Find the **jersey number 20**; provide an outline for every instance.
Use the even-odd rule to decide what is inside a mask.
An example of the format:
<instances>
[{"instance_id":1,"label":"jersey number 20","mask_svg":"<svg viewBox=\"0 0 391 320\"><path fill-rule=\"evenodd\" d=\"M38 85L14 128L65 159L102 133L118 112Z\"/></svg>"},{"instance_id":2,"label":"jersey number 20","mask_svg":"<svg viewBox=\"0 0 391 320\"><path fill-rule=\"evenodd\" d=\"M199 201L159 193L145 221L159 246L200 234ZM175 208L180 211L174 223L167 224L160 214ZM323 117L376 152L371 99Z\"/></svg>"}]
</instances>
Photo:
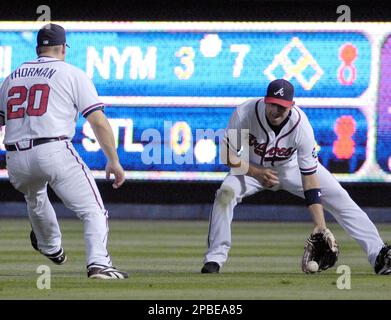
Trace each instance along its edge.
<instances>
[{"instance_id":1,"label":"jersey number 20","mask_svg":"<svg viewBox=\"0 0 391 320\"><path fill-rule=\"evenodd\" d=\"M8 100L7 107L7 120L15 119L19 118L23 118L26 112L28 116L40 116L47 112L48 99L50 88L47 84L34 84L29 90L24 86L16 86L11 88L8 93L8 97L13 97ZM25 108L21 106L27 99L27 106L26 111ZM38 100L36 104L36 98L39 91L40 93L39 102ZM17 109L16 106L20 106Z\"/></svg>"}]
</instances>

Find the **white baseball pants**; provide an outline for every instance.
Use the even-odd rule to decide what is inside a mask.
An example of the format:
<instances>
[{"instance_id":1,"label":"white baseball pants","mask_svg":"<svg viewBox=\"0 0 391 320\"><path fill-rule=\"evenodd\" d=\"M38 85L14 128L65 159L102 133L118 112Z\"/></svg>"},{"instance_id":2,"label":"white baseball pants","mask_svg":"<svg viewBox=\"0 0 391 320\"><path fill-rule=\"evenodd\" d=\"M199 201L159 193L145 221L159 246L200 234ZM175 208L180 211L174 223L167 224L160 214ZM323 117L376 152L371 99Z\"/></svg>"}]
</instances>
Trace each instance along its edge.
<instances>
[{"instance_id":1,"label":"white baseball pants","mask_svg":"<svg viewBox=\"0 0 391 320\"><path fill-rule=\"evenodd\" d=\"M24 194L27 205L28 213L32 227L37 239L39 249L46 254L52 254L58 252L62 246L60 229L55 212L49 200L47 193L47 185L48 183L63 202L65 206L74 211L84 224L84 236L86 248L87 266L94 263L111 267L111 259L106 249L108 233L108 214L103 204L100 194L90 170L82 160L70 142L66 140L45 143L23 151L8 151L6 156L7 166L10 181L15 188Z\"/></svg>"},{"instance_id":2,"label":"white baseball pants","mask_svg":"<svg viewBox=\"0 0 391 320\"><path fill-rule=\"evenodd\" d=\"M354 239L355 239L365 252L371 265L374 266L377 255L384 244L375 226L368 217L351 198L329 171L328 171L319 163L317 173L320 183L322 194L321 200L325 210L331 213L336 220L347 233ZM258 180L248 176L228 174L217 192L210 217L208 240L208 248L204 259L204 263L212 261L216 262L221 266L226 262L231 244L231 224L233 217L233 212L235 207L243 198L265 189ZM303 198L304 196L300 170L296 167L288 167L287 166L274 168L278 173L280 183L271 190L275 191L281 189Z\"/></svg>"}]
</instances>

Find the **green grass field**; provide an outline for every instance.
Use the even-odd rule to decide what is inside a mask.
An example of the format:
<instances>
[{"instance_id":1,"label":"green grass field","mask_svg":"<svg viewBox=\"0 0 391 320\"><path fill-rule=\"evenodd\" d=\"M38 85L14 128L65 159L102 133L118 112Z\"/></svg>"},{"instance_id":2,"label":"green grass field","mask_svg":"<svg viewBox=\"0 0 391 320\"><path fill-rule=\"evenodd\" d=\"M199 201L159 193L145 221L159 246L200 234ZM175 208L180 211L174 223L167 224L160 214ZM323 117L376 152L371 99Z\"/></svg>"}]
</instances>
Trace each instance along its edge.
<instances>
[{"instance_id":1,"label":"green grass field","mask_svg":"<svg viewBox=\"0 0 391 320\"><path fill-rule=\"evenodd\" d=\"M341 247L341 254L337 265L348 265L351 269L351 290L339 290L336 285L339 275L336 267L321 273L306 275L301 272L300 263L304 242L312 228L312 224L298 223L233 222L233 244L228 261L219 274L201 274L202 260L205 249L205 240L208 229L208 221L149 221L111 220L110 227L109 249L115 266L129 272L129 279L107 281L87 279L86 275L84 246L81 221L75 220L60 220L64 247L68 255L68 260L65 265L57 266L31 248L29 240L29 223L27 219L0 219L0 299L89 299L166 300L187 299L192 300L247 299L251 300L274 299L391 299L391 277L375 275L360 247L337 225L330 225ZM42 263L51 267L51 290L39 290L36 285L37 279L40 275L35 271ZM384 239L391 239L391 224L378 225L381 234Z\"/></svg>"}]
</instances>

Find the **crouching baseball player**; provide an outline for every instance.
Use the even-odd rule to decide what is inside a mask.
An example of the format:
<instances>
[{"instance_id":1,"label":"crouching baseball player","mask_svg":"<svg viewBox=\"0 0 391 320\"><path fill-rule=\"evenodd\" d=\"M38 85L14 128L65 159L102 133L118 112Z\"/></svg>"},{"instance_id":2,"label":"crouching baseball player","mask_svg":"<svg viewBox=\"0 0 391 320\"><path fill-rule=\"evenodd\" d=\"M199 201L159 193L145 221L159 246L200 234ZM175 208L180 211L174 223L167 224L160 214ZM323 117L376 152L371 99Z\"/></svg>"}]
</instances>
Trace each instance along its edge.
<instances>
[{"instance_id":1,"label":"crouching baseball player","mask_svg":"<svg viewBox=\"0 0 391 320\"><path fill-rule=\"evenodd\" d=\"M294 87L289 81L278 79L269 83L265 99L251 99L241 105L233 112L226 130L224 147L227 154L227 162L231 169L217 192L210 217L209 231L207 241L208 245L201 273L217 273L226 261L231 244L231 225L234 208L243 198L263 190L284 190L305 199L315 226L306 243L302 260L302 270L307 273L311 272L315 261L321 271L332 267L338 259L339 249L335 238L326 225L324 217L323 207L330 212L346 232L355 239L365 252L376 273L384 275L391 274L391 248L382 241L375 226L337 181L318 161L315 149L315 142L313 130L305 113L293 103ZM248 168L244 174L239 168ZM247 160L243 155L248 154Z\"/></svg>"},{"instance_id":2,"label":"crouching baseball player","mask_svg":"<svg viewBox=\"0 0 391 320\"><path fill-rule=\"evenodd\" d=\"M55 212L47 196L47 183L53 189L67 207L74 211L84 224L84 235L87 259L87 274L89 278L108 279L123 279L128 277L127 273L114 268L106 247L108 234L108 215L91 172L73 147L71 140L74 135L77 116L79 111L90 124L108 160L106 167L107 179L112 173L115 177L113 188L119 188L125 180L123 169L119 162L112 130L103 112L103 108L93 84L84 72L64 62L66 53L66 42L65 31L60 25L48 24L39 31L37 37L37 59L24 63L7 77L0 88L0 125L6 125L4 143L7 151L6 160L10 181L15 188L23 193L26 201L32 229L30 236L32 247L58 265L65 263L67 258L61 243L61 233Z\"/></svg>"}]
</instances>

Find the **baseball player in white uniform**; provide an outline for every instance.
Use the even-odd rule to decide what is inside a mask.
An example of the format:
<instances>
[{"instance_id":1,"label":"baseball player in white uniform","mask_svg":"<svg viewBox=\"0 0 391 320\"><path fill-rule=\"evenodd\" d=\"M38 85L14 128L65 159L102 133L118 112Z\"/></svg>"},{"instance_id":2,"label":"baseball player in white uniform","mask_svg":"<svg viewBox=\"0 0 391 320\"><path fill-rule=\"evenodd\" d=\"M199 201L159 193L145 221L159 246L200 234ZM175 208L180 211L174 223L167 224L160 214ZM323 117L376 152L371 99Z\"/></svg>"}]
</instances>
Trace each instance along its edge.
<instances>
[{"instance_id":1,"label":"baseball player in white uniform","mask_svg":"<svg viewBox=\"0 0 391 320\"><path fill-rule=\"evenodd\" d=\"M103 106L93 84L83 71L65 62L66 46L65 30L57 24L48 24L39 30L37 37L37 59L24 63L8 76L3 83L0 90L0 125L6 125L4 143L7 151L6 160L10 181L15 188L24 194L32 229L30 236L32 246L41 253L57 264L63 264L67 258L62 246L60 230L56 215L47 195L47 183L51 187L67 207L74 211L83 222L87 261L87 274L89 278L108 279L123 279L128 277L127 273L118 270L112 266L112 262L107 250L108 224L108 213L105 208L95 181L89 169L73 147L71 140L75 133L76 120L79 112L88 120L108 160L106 167L106 177L115 176L114 188L120 187L125 180L123 169L119 162L112 130L103 112Z\"/></svg>"},{"instance_id":2,"label":"baseball player in white uniform","mask_svg":"<svg viewBox=\"0 0 391 320\"><path fill-rule=\"evenodd\" d=\"M210 217L208 244L201 273L217 273L226 261L231 244L231 225L234 208L243 198L263 190L284 190L305 199L315 226L313 234L322 233L327 237L331 250L338 252L338 246L324 219L323 207L330 212L346 232L355 239L366 253L369 261L377 274L391 274L391 248L382 241L375 226L337 181L318 161L315 149L315 142L313 130L306 115L293 101L294 89L291 83L283 79L278 79L270 82L264 99L251 99L236 108L231 117L226 130L224 147L222 151L228 154L227 161L231 169L217 192ZM238 173L238 167L247 167L247 173ZM244 155L247 151L247 162Z\"/></svg>"}]
</instances>

